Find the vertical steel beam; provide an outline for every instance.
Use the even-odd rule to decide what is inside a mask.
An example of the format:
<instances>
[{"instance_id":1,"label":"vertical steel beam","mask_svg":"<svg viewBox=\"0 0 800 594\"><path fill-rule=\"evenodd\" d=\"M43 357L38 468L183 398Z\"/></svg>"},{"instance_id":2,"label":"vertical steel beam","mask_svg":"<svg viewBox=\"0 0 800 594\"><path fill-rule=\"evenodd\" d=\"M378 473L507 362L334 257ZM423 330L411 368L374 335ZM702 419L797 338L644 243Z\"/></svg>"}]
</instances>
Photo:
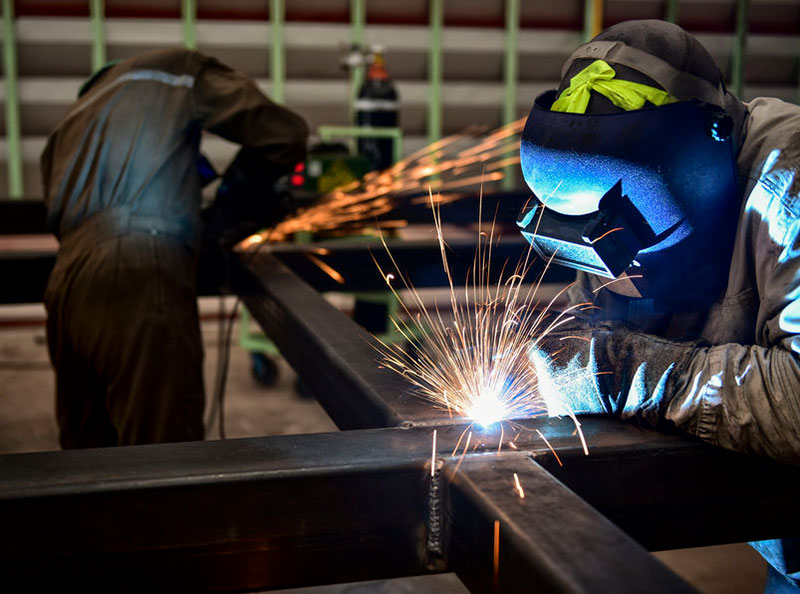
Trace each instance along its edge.
<instances>
[{"instance_id":1,"label":"vertical steel beam","mask_svg":"<svg viewBox=\"0 0 800 594\"><path fill-rule=\"evenodd\" d=\"M603 0L585 0L584 9L584 42L586 42L601 32L603 28L604 4Z\"/></svg>"},{"instance_id":2,"label":"vertical steel beam","mask_svg":"<svg viewBox=\"0 0 800 594\"><path fill-rule=\"evenodd\" d=\"M505 126L516 120L517 104L516 96L518 69L517 44L519 31L520 8L519 0L506 0L505 6L506 10L505 50L504 69L504 95L503 118L502 122ZM504 190L511 190L514 186L514 167L507 167L504 172L503 185Z\"/></svg>"},{"instance_id":3,"label":"vertical steel beam","mask_svg":"<svg viewBox=\"0 0 800 594\"><path fill-rule=\"evenodd\" d=\"M749 0L737 0L736 29L734 42L732 50L731 69L731 86L734 92L738 97L743 98L744 79L746 56L747 33L748 27Z\"/></svg>"},{"instance_id":4,"label":"vertical steel beam","mask_svg":"<svg viewBox=\"0 0 800 594\"><path fill-rule=\"evenodd\" d=\"M429 18L430 38L430 44L428 56L428 77L429 81L428 98L427 128L428 132L428 142L434 142L442 137L442 100L441 96L443 72L442 61L442 39L444 4L444 0L429 0L430 14Z\"/></svg>"},{"instance_id":5,"label":"vertical steel beam","mask_svg":"<svg viewBox=\"0 0 800 594\"><path fill-rule=\"evenodd\" d=\"M197 49L196 34L196 0L182 0L182 9L184 46L189 49L193 50Z\"/></svg>"},{"instance_id":6,"label":"vertical steel beam","mask_svg":"<svg viewBox=\"0 0 800 594\"><path fill-rule=\"evenodd\" d=\"M678 23L679 15L679 9L678 0L667 0L666 5L665 18L668 22L676 24Z\"/></svg>"},{"instance_id":7,"label":"vertical steel beam","mask_svg":"<svg viewBox=\"0 0 800 594\"><path fill-rule=\"evenodd\" d=\"M272 34L270 56L271 60L270 73L271 82L270 89L271 98L278 103L284 103L285 61L285 53L283 32L284 30L284 19L285 11L284 0L271 0L270 5L270 11L271 33Z\"/></svg>"},{"instance_id":8,"label":"vertical steel beam","mask_svg":"<svg viewBox=\"0 0 800 594\"><path fill-rule=\"evenodd\" d=\"M363 49L364 43L364 31L366 19L366 0L351 0L351 6L350 10L351 20L351 45ZM348 106L349 120L351 126L356 126L356 119L354 105L364 78L364 65L358 65L350 68L350 90Z\"/></svg>"},{"instance_id":9,"label":"vertical steel beam","mask_svg":"<svg viewBox=\"0 0 800 594\"><path fill-rule=\"evenodd\" d=\"M3 35L5 106L8 182L9 196L13 199L19 199L23 197L24 191L20 115L17 81L17 65L14 9L13 0L3 0Z\"/></svg>"},{"instance_id":10,"label":"vertical steel beam","mask_svg":"<svg viewBox=\"0 0 800 594\"><path fill-rule=\"evenodd\" d=\"M104 0L90 0L90 7L91 26L92 36L92 72L95 72L107 63L105 36L104 11Z\"/></svg>"}]
</instances>

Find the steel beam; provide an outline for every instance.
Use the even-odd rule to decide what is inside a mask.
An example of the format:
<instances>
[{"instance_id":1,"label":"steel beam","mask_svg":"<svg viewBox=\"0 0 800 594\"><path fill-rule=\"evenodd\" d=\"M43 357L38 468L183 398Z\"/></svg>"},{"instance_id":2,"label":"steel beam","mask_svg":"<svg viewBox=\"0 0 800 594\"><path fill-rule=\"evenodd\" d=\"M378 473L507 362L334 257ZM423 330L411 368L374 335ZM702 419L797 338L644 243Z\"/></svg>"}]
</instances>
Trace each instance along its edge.
<instances>
[{"instance_id":1,"label":"steel beam","mask_svg":"<svg viewBox=\"0 0 800 594\"><path fill-rule=\"evenodd\" d=\"M0 456L0 524L0 578L7 589L35 591L68 584L93 592L103 586L118 591L245 591L393 577L427 572L424 556L425 479L424 464L430 454L427 440L412 439L403 429L352 434L325 434Z\"/></svg>"},{"instance_id":2,"label":"steel beam","mask_svg":"<svg viewBox=\"0 0 800 594\"><path fill-rule=\"evenodd\" d=\"M505 448L498 454L498 432L475 434L464 461L454 452L466 425L438 426L436 473L431 479L431 427L393 428L336 433L0 456L0 578L6 584L36 589L49 585L79 584L89 589L112 582L118 590L241 591L393 577L454 568L474 592L488 592L493 569L491 550L493 521L500 520L499 591L516 592L523 583L547 588L554 585L587 586L591 575L610 592L662 592L667 584L685 592L636 545L587 506L596 501L628 509L620 526L625 532L672 531L679 546L695 545L691 525L701 513L703 527L739 541L753 538L751 513L766 513L759 537L780 535L797 529L793 512L800 501L797 469L726 453L681 435L667 435L607 419L588 417L582 422L591 456L585 457L570 420L552 419L527 420L518 424L517 453ZM535 430L542 431L559 454L570 491L542 469L556 467L555 457ZM513 472L517 472L526 495L525 503L515 500ZM698 511L687 516L678 501L688 493L693 495L682 504ZM756 476L747 466L761 467L758 486L747 484ZM594 471L580 462L594 459L605 460ZM434 529L439 536L439 550L431 546ZM739 508L732 523L730 510Z\"/></svg>"},{"instance_id":3,"label":"steel beam","mask_svg":"<svg viewBox=\"0 0 800 594\"><path fill-rule=\"evenodd\" d=\"M450 530L447 555L450 565L472 592L485 592L563 594L602 594L620 592L647 594L696 592L692 588L653 557L587 503L523 454L512 453L494 457L491 461L475 457L463 463L457 473L451 470L446 483L447 499L446 513Z\"/></svg>"},{"instance_id":4,"label":"steel beam","mask_svg":"<svg viewBox=\"0 0 800 594\"><path fill-rule=\"evenodd\" d=\"M349 429L401 425L406 418L433 420L437 415L410 395L406 384L395 374L378 366L377 344L372 337L310 287L297 278L284 264L269 253L243 254L239 262L246 268L235 271L234 286L247 308L315 395L337 425L343 429Z\"/></svg>"}]
</instances>

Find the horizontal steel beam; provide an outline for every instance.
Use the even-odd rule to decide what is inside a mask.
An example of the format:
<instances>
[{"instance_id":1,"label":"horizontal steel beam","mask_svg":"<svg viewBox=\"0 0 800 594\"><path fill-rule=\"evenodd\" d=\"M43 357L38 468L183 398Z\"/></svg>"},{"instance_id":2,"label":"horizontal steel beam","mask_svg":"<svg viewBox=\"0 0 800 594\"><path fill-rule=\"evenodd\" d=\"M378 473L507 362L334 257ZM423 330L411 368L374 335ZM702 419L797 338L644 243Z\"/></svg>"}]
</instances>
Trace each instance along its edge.
<instances>
[{"instance_id":1,"label":"horizontal steel beam","mask_svg":"<svg viewBox=\"0 0 800 594\"><path fill-rule=\"evenodd\" d=\"M245 591L414 575L428 571L424 557L425 479L424 464L430 454L427 440L411 439L402 429L354 434L327 434L0 456L0 581L15 590L39 591L48 586L75 586L92 591L105 587L118 591Z\"/></svg>"},{"instance_id":2,"label":"horizontal steel beam","mask_svg":"<svg viewBox=\"0 0 800 594\"><path fill-rule=\"evenodd\" d=\"M516 453L506 445L498 456L498 432L472 434L472 448L460 463L465 425L438 426L436 463L445 467L430 481L432 427L377 429L336 433L0 456L0 577L4 584L80 583L84 587L110 582L130 590L251 590L413 575L452 567L477 592L484 592L489 564L485 552L494 519L501 519L501 584L511 592L521 583L557 583L572 571L580 584L588 570L575 561L579 557L607 567L606 573L649 572L661 579L643 552L541 469L557 466L556 458L535 430L545 435L562 460L564 476L582 475L582 461L619 459L617 466L602 466L606 476L566 485L587 502L608 500L627 511L617 527L639 538L669 540L676 546L693 546L697 531L692 525L701 516L704 532L717 531L737 542L757 537L775 537L798 529L794 511L800 503L798 470L726 453L679 435L666 435L603 418L584 418L583 426L591 455L586 458L570 420L542 418L519 423ZM565 542L576 550L554 566L551 559L564 553L544 543ZM513 472L517 472L527 495L524 506L515 501ZM626 593L649 583L632 581L629 589L606 589ZM613 538L616 547L598 547L599 538ZM749 484L760 466L760 486ZM436 525L440 547L430 547ZM676 504L688 491L693 493L683 506ZM773 509L756 526L757 514ZM682 475L670 460L684 462ZM614 583L615 575L605 575L603 583Z\"/></svg>"}]
</instances>

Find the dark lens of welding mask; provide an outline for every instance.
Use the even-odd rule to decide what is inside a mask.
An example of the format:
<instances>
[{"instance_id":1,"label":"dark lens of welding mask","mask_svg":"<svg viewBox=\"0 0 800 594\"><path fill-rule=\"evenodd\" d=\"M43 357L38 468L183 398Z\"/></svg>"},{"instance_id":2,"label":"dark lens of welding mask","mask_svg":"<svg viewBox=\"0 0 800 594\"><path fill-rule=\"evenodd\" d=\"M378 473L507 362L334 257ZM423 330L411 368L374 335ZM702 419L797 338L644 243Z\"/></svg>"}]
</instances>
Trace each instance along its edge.
<instances>
[{"instance_id":1,"label":"dark lens of welding mask","mask_svg":"<svg viewBox=\"0 0 800 594\"><path fill-rule=\"evenodd\" d=\"M523 234L541 256L561 264L611 278L617 277L632 266L650 275L653 287L653 275L668 272L671 258L678 255L699 270L701 259L718 261L730 253L739 200L735 164L735 148L730 117L723 109L694 100L625 112L591 115L549 111L556 94L551 90L538 97L526 123L521 142L521 164L525 179L535 196L518 221Z\"/></svg>"}]
</instances>

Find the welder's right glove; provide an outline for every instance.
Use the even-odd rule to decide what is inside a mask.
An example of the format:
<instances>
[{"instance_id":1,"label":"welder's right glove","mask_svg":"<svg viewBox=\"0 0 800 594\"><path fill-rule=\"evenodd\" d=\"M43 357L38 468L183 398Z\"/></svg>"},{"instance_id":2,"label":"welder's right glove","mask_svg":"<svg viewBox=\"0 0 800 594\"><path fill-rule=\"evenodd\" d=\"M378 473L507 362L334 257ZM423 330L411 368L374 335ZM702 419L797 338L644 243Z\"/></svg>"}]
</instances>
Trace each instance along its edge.
<instances>
[{"instance_id":1,"label":"welder's right glove","mask_svg":"<svg viewBox=\"0 0 800 594\"><path fill-rule=\"evenodd\" d=\"M549 416L589 413L600 413L638 421L652 427L662 426L667 407L675 392L676 382L681 381L695 351L700 345L695 342L675 342L635 331L631 326L617 322L606 322L595 324L577 322L559 329L531 342L529 357L537 373L539 390L547 405Z\"/></svg>"}]
</instances>

